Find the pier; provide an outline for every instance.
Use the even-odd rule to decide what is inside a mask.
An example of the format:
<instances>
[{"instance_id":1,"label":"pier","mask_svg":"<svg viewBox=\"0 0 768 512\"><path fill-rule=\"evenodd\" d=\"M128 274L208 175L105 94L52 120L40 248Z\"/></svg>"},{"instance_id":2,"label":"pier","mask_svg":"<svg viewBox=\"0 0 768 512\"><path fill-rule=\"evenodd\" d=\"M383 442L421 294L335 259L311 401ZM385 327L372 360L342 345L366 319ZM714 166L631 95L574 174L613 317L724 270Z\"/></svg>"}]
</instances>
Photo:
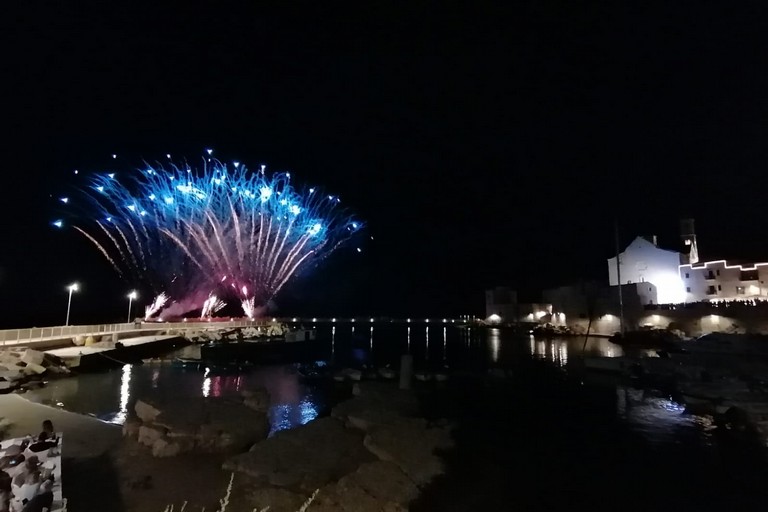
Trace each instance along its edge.
<instances>
[{"instance_id":1,"label":"pier","mask_svg":"<svg viewBox=\"0 0 768 512\"><path fill-rule=\"evenodd\" d=\"M157 321L126 323L40 327L0 330L0 347L15 347L56 348L68 345L74 337L81 336L86 337L111 335L114 342L122 339L156 335L163 332L183 334L188 331L199 331L215 329L229 329L266 326L272 323L283 323L292 325L333 324L421 324L456 325L471 321L467 318L404 318L397 319L386 317L357 317L353 318L319 317L265 317L258 319L213 319L209 321L181 321L167 322Z\"/></svg>"}]
</instances>

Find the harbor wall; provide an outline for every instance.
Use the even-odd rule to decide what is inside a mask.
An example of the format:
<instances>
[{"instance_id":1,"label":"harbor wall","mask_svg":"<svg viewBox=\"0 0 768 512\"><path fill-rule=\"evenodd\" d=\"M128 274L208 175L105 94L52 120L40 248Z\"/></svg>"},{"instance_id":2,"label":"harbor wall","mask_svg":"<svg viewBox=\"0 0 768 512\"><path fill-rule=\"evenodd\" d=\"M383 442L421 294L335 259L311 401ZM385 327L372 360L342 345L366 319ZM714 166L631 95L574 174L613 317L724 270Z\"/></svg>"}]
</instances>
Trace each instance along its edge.
<instances>
[{"instance_id":1,"label":"harbor wall","mask_svg":"<svg viewBox=\"0 0 768 512\"><path fill-rule=\"evenodd\" d=\"M625 324L627 329L658 328L678 330L688 337L696 337L713 332L750 333L768 334L768 303L748 304L750 303L729 305L699 304L672 306L661 306L625 311ZM610 335L620 330L619 311L615 310L593 318L589 329L591 333L602 335ZM567 326L573 331L581 334L587 331L589 319L576 317L567 318Z\"/></svg>"}]
</instances>

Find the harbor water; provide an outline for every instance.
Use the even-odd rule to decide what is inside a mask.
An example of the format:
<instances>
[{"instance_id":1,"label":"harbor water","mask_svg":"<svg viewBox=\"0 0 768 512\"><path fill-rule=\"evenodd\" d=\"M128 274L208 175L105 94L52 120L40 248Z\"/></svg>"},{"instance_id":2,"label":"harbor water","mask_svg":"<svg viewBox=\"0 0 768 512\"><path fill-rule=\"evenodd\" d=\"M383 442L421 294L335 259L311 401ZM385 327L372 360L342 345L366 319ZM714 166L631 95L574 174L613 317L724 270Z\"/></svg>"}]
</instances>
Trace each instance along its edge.
<instances>
[{"instance_id":1,"label":"harbor water","mask_svg":"<svg viewBox=\"0 0 768 512\"><path fill-rule=\"evenodd\" d=\"M447 474L430 486L413 506L413 510L479 510L487 507L543 510L568 509L693 510L732 507L742 510L763 510L768 502L768 469L764 447L732 436L705 418L685 413L683 406L659 391L634 389L612 377L577 372L577 361L582 355L623 356L622 348L603 338L568 338L544 340L516 336L499 329L464 329L441 325L343 325L319 327L318 342L328 344L327 364L337 367L396 366L402 353L412 353L417 371L445 371L452 376L433 397L434 414L452 416L457 423L455 451L446 455ZM301 379L295 364L258 367L237 373L217 373L209 368L191 369L165 364L142 364L50 382L47 387L26 394L29 399L121 424L137 399L168 401L193 396L228 396L256 386L266 387L272 399L270 418L273 432L303 424L325 413L350 390L330 381L309 384ZM460 376L484 376L465 382Z\"/></svg>"}]
</instances>

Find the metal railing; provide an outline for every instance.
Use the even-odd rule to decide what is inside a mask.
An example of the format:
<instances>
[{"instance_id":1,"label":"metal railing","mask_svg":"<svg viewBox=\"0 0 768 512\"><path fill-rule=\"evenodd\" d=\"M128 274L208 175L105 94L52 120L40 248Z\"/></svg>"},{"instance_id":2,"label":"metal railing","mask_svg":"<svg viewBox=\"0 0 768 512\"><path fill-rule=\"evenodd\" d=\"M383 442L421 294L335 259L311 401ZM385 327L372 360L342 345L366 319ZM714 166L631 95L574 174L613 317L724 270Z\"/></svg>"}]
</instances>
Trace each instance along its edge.
<instances>
[{"instance_id":1,"label":"metal railing","mask_svg":"<svg viewBox=\"0 0 768 512\"><path fill-rule=\"evenodd\" d=\"M150 322L62 326L0 330L0 346L17 345L59 340L77 336L100 335L116 333L159 331L226 329L262 326L274 321L293 324L348 323L376 324L391 323L437 324L442 325L460 323L469 320L463 319L439 318L417 318L399 319L379 317L351 318L341 318L295 317L293 318L265 318L257 320L251 320L176 322Z\"/></svg>"},{"instance_id":2,"label":"metal railing","mask_svg":"<svg viewBox=\"0 0 768 512\"><path fill-rule=\"evenodd\" d=\"M0 346L23 344L68 338L77 336L100 335L125 332L148 331L186 330L195 329L220 329L237 328L262 325L264 321L247 321L242 320L226 322L159 322L83 325L45 327L39 328L35 327L31 328L0 330Z\"/></svg>"}]
</instances>

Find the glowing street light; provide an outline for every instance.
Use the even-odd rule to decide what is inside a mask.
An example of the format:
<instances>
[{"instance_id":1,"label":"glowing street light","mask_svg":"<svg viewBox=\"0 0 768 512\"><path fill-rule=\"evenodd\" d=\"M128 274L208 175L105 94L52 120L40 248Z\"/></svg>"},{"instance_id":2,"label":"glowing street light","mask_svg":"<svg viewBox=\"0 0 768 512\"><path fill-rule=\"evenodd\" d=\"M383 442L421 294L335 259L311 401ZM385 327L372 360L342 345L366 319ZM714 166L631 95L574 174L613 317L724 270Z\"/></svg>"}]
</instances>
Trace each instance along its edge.
<instances>
[{"instance_id":1,"label":"glowing street light","mask_svg":"<svg viewBox=\"0 0 768 512\"><path fill-rule=\"evenodd\" d=\"M129 299L128 314L128 318L127 323L131 323L131 313L132 301L136 299L138 296L136 290L132 290L127 296Z\"/></svg>"},{"instance_id":2,"label":"glowing street light","mask_svg":"<svg viewBox=\"0 0 768 512\"><path fill-rule=\"evenodd\" d=\"M69 325L70 312L72 296L73 292L78 291L79 287L78 283L71 283L67 288L69 292L68 297L68 302L66 318L65 326Z\"/></svg>"}]
</instances>

